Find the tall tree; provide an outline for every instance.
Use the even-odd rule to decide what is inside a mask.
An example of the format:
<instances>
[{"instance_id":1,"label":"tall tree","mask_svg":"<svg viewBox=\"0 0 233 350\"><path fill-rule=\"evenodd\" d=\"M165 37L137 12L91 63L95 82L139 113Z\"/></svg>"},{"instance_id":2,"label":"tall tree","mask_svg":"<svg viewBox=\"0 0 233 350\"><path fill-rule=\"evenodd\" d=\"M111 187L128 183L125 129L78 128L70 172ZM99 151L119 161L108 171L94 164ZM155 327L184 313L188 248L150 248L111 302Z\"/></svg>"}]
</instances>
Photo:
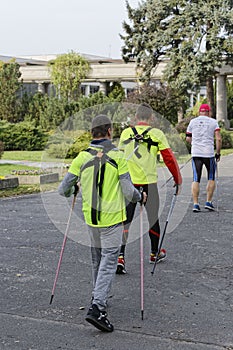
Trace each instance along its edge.
<instances>
[{"instance_id":1,"label":"tall tree","mask_svg":"<svg viewBox=\"0 0 233 350\"><path fill-rule=\"evenodd\" d=\"M10 122L18 122L18 104L19 100L17 98L17 94L19 90L21 85L20 78L21 77L20 68L19 64L13 60L7 63L5 63L0 61L0 119L9 121Z\"/></svg>"},{"instance_id":2,"label":"tall tree","mask_svg":"<svg viewBox=\"0 0 233 350\"><path fill-rule=\"evenodd\" d=\"M84 58L78 54L73 51L69 52L70 53L60 55L50 64L51 70L51 80L56 89L57 93L58 94L69 101L76 100L79 94L80 84L82 80L86 77L90 69L88 61Z\"/></svg>"},{"instance_id":3,"label":"tall tree","mask_svg":"<svg viewBox=\"0 0 233 350\"><path fill-rule=\"evenodd\" d=\"M164 74L164 78L173 88L175 87L182 95L189 89L196 89L202 84L206 84L207 88L207 98L213 109L214 106L214 96L213 79L220 68L226 63L233 64L233 7L232 0L146 0L139 4L137 9L133 9L126 0L126 3L130 24L123 22L123 28L126 34L121 36L124 42L122 49L123 58L126 62L135 58L140 75L141 80L149 82L154 69L162 59L167 59L167 65Z\"/></svg>"}]
</instances>

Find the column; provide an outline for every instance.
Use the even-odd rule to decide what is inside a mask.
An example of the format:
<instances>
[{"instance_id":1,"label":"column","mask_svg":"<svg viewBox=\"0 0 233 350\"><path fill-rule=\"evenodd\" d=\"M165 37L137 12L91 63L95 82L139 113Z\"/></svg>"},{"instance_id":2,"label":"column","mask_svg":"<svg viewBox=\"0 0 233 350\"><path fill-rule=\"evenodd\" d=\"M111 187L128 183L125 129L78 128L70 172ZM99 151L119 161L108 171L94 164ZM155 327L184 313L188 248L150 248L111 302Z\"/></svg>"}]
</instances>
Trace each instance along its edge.
<instances>
[{"instance_id":1,"label":"column","mask_svg":"<svg viewBox=\"0 0 233 350\"><path fill-rule=\"evenodd\" d=\"M107 95L107 82L100 82L100 84L99 91L103 93L105 95Z\"/></svg>"},{"instance_id":2,"label":"column","mask_svg":"<svg viewBox=\"0 0 233 350\"><path fill-rule=\"evenodd\" d=\"M216 118L219 123L220 121L224 123L225 128L229 128L229 121L227 118L227 94L226 75L218 75L216 81Z\"/></svg>"},{"instance_id":3,"label":"column","mask_svg":"<svg viewBox=\"0 0 233 350\"><path fill-rule=\"evenodd\" d=\"M39 82L38 85L38 89L37 87L38 91L39 92L42 94L45 94L45 89L44 84Z\"/></svg>"}]
</instances>

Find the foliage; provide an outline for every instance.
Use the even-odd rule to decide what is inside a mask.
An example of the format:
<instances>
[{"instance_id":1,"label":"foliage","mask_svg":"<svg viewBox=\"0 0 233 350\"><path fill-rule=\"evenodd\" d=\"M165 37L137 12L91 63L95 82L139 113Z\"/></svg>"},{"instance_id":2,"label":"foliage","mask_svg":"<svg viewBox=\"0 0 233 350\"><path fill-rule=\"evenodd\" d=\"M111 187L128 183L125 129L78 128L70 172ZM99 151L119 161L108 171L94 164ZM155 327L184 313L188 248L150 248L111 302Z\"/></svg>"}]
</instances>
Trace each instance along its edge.
<instances>
[{"instance_id":1,"label":"foliage","mask_svg":"<svg viewBox=\"0 0 233 350\"><path fill-rule=\"evenodd\" d=\"M29 100L27 113L25 115L25 120L31 121L31 122L35 123L35 126L40 126L43 130L48 131L54 129L62 123L72 112L74 106L70 106L67 102L62 99L59 99L55 97L50 97L47 95L42 95L41 93L37 93Z\"/></svg>"},{"instance_id":2,"label":"foliage","mask_svg":"<svg viewBox=\"0 0 233 350\"><path fill-rule=\"evenodd\" d=\"M92 107L96 105L108 103L109 100L107 96L106 96L101 92L97 92L88 96L80 96L77 102L78 108L78 110L84 110L90 107Z\"/></svg>"},{"instance_id":3,"label":"foliage","mask_svg":"<svg viewBox=\"0 0 233 350\"><path fill-rule=\"evenodd\" d=\"M181 94L185 94L188 89L197 89L203 82L207 84L207 93L208 101L211 105L213 110L213 99L214 95L212 79L223 64L233 61L233 38L232 34L233 28L233 8L231 0L210 0L186 1L180 0L175 2L171 0L162 1L160 0L146 0L138 5L134 10L126 1L127 6L128 16L130 23L123 22L123 28L126 34L121 36L124 42L122 50L123 58L126 62L135 59L138 69L139 78L143 81L150 81L154 69L159 63L162 57L167 59L167 65L164 74L164 79Z\"/></svg>"},{"instance_id":4,"label":"foliage","mask_svg":"<svg viewBox=\"0 0 233 350\"><path fill-rule=\"evenodd\" d=\"M80 136L76 138L73 144L69 149L67 153L67 158L74 158L82 151L88 148L89 145L91 140L91 136L90 132L85 132L80 135Z\"/></svg>"},{"instance_id":5,"label":"foliage","mask_svg":"<svg viewBox=\"0 0 233 350\"><path fill-rule=\"evenodd\" d=\"M110 101L121 102L125 100L125 92L123 88L120 83L116 82L114 82L111 87L111 89L109 93L108 94L108 98Z\"/></svg>"},{"instance_id":6,"label":"foliage","mask_svg":"<svg viewBox=\"0 0 233 350\"><path fill-rule=\"evenodd\" d=\"M19 68L20 68L19 64L12 61L7 63L0 62L0 102L1 100L0 109L0 120L6 120L10 122L14 122L18 121L18 104L19 100L17 97L17 93L21 87L21 83L19 79L21 75Z\"/></svg>"},{"instance_id":7,"label":"foliage","mask_svg":"<svg viewBox=\"0 0 233 350\"><path fill-rule=\"evenodd\" d=\"M193 120L194 116L189 116L191 117L187 117L183 119L178 123L177 122L176 129L178 132L179 133L185 133L189 123L191 120L192 118Z\"/></svg>"},{"instance_id":8,"label":"foliage","mask_svg":"<svg viewBox=\"0 0 233 350\"><path fill-rule=\"evenodd\" d=\"M54 135L50 141L49 140L48 145L47 152L50 157L53 157L58 159L73 158L77 156L79 152L88 148L91 138L91 134L88 132L84 131L70 132L67 131L63 133L65 134L58 134Z\"/></svg>"},{"instance_id":9,"label":"foliage","mask_svg":"<svg viewBox=\"0 0 233 350\"><path fill-rule=\"evenodd\" d=\"M174 132L175 133L170 134L168 138L169 144L174 153L175 153L176 157L178 157L186 155L189 153L190 153L190 144L186 142L186 138L184 133L178 134Z\"/></svg>"},{"instance_id":10,"label":"foliage","mask_svg":"<svg viewBox=\"0 0 233 350\"><path fill-rule=\"evenodd\" d=\"M222 141L222 148L225 149L229 149L233 147L233 144L232 133L222 128L220 132L221 133Z\"/></svg>"},{"instance_id":11,"label":"foliage","mask_svg":"<svg viewBox=\"0 0 233 350\"><path fill-rule=\"evenodd\" d=\"M78 54L73 51L66 54L60 55L50 64L51 72L51 80L55 87L58 95L62 97L68 101L76 100L79 95L80 85L81 81L86 77L90 69L88 61L84 58Z\"/></svg>"},{"instance_id":12,"label":"foliage","mask_svg":"<svg viewBox=\"0 0 233 350\"><path fill-rule=\"evenodd\" d=\"M227 111L228 119L233 123L233 79L230 83L228 80L227 85ZM231 127L233 127L233 124L232 125Z\"/></svg>"},{"instance_id":13,"label":"foliage","mask_svg":"<svg viewBox=\"0 0 233 350\"><path fill-rule=\"evenodd\" d=\"M0 140L4 142L5 150L39 150L43 148L47 140L47 135L41 131L41 129L37 127L32 123L24 121L17 124L7 123L9 122L0 121Z\"/></svg>"},{"instance_id":14,"label":"foliage","mask_svg":"<svg viewBox=\"0 0 233 350\"><path fill-rule=\"evenodd\" d=\"M1 159L4 152L4 144L1 140L0 142L0 159Z\"/></svg>"},{"instance_id":15,"label":"foliage","mask_svg":"<svg viewBox=\"0 0 233 350\"><path fill-rule=\"evenodd\" d=\"M135 90L134 92L130 93L126 101L132 103L139 104L145 102L149 104L152 109L163 116L173 124L177 123L177 114L179 110L181 105L186 105L187 101L183 97L179 96L175 90L162 83L155 84L145 85L139 90Z\"/></svg>"}]
</instances>

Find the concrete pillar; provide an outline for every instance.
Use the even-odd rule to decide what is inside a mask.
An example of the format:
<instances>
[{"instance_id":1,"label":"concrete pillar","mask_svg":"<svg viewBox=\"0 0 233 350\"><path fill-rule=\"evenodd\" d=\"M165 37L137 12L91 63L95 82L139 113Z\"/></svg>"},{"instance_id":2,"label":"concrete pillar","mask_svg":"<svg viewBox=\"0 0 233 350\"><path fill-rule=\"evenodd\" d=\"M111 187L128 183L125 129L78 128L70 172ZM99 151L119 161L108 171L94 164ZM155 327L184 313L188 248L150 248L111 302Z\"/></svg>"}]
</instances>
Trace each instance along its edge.
<instances>
[{"instance_id":1,"label":"concrete pillar","mask_svg":"<svg viewBox=\"0 0 233 350\"><path fill-rule=\"evenodd\" d=\"M45 88L44 84L39 82L38 85L38 89L37 87L38 91L39 92L42 94L45 94Z\"/></svg>"},{"instance_id":2,"label":"concrete pillar","mask_svg":"<svg viewBox=\"0 0 233 350\"><path fill-rule=\"evenodd\" d=\"M85 96L89 96L90 94L90 85L86 85L85 88Z\"/></svg>"},{"instance_id":3,"label":"concrete pillar","mask_svg":"<svg viewBox=\"0 0 233 350\"><path fill-rule=\"evenodd\" d=\"M226 75L219 75L217 76L216 85L216 118L218 122L223 122L225 127L228 128L229 128L230 124L228 119L227 118L227 94Z\"/></svg>"},{"instance_id":4,"label":"concrete pillar","mask_svg":"<svg viewBox=\"0 0 233 350\"><path fill-rule=\"evenodd\" d=\"M107 82L100 82L100 84L99 91L103 93L105 95L107 95Z\"/></svg>"}]
</instances>

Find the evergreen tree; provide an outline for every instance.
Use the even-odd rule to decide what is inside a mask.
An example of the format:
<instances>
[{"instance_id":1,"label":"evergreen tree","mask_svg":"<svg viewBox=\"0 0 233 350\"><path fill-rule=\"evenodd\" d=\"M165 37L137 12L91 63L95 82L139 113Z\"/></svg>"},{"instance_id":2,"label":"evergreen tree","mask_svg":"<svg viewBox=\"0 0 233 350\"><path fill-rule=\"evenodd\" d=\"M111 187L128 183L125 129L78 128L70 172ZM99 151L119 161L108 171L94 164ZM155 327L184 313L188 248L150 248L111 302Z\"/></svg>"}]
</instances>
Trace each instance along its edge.
<instances>
[{"instance_id":1,"label":"evergreen tree","mask_svg":"<svg viewBox=\"0 0 233 350\"><path fill-rule=\"evenodd\" d=\"M19 64L13 61L7 62L9 63L0 62L0 102L1 100L0 107L0 120L6 120L10 122L18 122L18 107L19 99L17 98L17 94L21 85L20 79L21 75L19 68L20 68Z\"/></svg>"},{"instance_id":2,"label":"evergreen tree","mask_svg":"<svg viewBox=\"0 0 233 350\"><path fill-rule=\"evenodd\" d=\"M207 100L214 109L214 98L213 79L215 75L225 63L233 63L233 5L231 0L156 0L146 0L138 5L138 8L134 9L126 2L128 17L131 23L124 22L123 27L126 35L120 35L124 42L122 49L123 58L126 62L135 58L141 81L150 81L153 70L163 58L167 60L167 65L164 74L164 78L172 87L177 89L182 94L187 93L188 89L196 89L202 84L206 84L207 88Z\"/></svg>"}]
</instances>

